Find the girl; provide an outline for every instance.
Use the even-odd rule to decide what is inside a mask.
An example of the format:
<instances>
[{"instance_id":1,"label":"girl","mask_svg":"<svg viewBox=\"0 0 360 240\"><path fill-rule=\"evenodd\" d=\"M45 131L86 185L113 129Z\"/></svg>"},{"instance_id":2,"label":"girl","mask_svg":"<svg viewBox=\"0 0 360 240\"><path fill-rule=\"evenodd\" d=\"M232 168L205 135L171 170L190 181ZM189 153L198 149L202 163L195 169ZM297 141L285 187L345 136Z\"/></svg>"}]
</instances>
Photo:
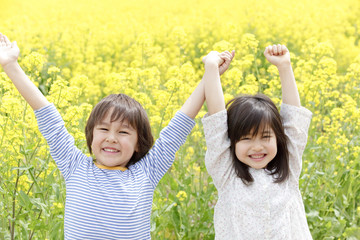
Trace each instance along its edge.
<instances>
[{"instance_id":1,"label":"girl","mask_svg":"<svg viewBox=\"0 0 360 240\"><path fill-rule=\"evenodd\" d=\"M11 43L8 38L0 33L0 63L6 73L24 98L34 110L40 130L50 146L50 152L66 182L66 197L64 231L65 239L150 239L150 216L154 189L162 177L172 164L176 152L184 142L194 125L194 120L204 101L204 91L203 80L198 86L169 124L161 131L160 136L153 146L153 140L148 119L145 111L137 101L123 94L111 95L100 101L94 108L88 120L85 132L88 147L94 158L85 156L74 144L74 140L65 129L63 120L53 104L50 104L38 89L29 79L19 65L17 61L20 52L16 42Z\"/></svg>"},{"instance_id":2,"label":"girl","mask_svg":"<svg viewBox=\"0 0 360 240\"><path fill-rule=\"evenodd\" d=\"M246 96L237 97L229 102L226 110L217 66L223 62L221 54L214 52L209 53L203 60L205 67L204 79L206 100L209 113L202 118L207 146L205 161L208 172L212 177L219 194L214 213L215 239L272 239L312 239L307 223L304 207L298 185L302 162L302 156L307 140L307 135L312 113L301 106L299 97L291 65L289 50L283 45L275 45L266 47L264 54L268 61L276 66L279 72L282 86L282 104L280 114L272 101L264 95Z\"/></svg>"}]
</instances>

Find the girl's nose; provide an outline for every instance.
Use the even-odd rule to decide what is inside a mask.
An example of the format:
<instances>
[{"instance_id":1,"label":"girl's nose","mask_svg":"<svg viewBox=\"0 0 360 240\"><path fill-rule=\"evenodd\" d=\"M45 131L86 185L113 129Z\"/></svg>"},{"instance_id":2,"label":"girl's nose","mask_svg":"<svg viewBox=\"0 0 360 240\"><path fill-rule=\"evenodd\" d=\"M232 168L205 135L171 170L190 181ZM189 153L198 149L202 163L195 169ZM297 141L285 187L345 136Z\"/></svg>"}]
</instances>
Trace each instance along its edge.
<instances>
[{"instance_id":1,"label":"girl's nose","mask_svg":"<svg viewBox=\"0 0 360 240\"><path fill-rule=\"evenodd\" d=\"M254 141L253 146L252 147L254 151L259 151L263 149L263 147L261 143L261 141Z\"/></svg>"}]
</instances>

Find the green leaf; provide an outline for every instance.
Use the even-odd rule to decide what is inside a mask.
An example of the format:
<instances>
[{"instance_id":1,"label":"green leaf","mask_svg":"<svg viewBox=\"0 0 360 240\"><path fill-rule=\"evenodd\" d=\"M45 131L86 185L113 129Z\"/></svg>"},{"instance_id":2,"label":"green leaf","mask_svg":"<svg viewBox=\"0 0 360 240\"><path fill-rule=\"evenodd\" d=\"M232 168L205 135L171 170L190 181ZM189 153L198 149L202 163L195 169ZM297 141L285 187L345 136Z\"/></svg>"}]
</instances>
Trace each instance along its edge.
<instances>
[{"instance_id":1,"label":"green leaf","mask_svg":"<svg viewBox=\"0 0 360 240\"><path fill-rule=\"evenodd\" d=\"M178 211L176 207L174 208L173 209L172 214L172 218L175 224L175 226L179 226L180 222L180 216Z\"/></svg>"},{"instance_id":2,"label":"green leaf","mask_svg":"<svg viewBox=\"0 0 360 240\"><path fill-rule=\"evenodd\" d=\"M11 168L12 172L14 170L22 170L23 171L28 170L32 168L33 168L33 166L29 166L27 167L15 167Z\"/></svg>"},{"instance_id":3,"label":"green leaf","mask_svg":"<svg viewBox=\"0 0 360 240\"><path fill-rule=\"evenodd\" d=\"M347 237L347 239L359 239L360 235L360 227L349 227L351 228L346 228L344 233L343 234L344 237Z\"/></svg>"},{"instance_id":4,"label":"green leaf","mask_svg":"<svg viewBox=\"0 0 360 240\"><path fill-rule=\"evenodd\" d=\"M32 205L31 201L27 194L21 190L20 189L19 194L20 205L26 208L26 209L30 209Z\"/></svg>"},{"instance_id":5,"label":"green leaf","mask_svg":"<svg viewBox=\"0 0 360 240\"><path fill-rule=\"evenodd\" d=\"M59 239L58 237L60 228L62 227L63 222L58 222L53 226L52 226L50 235L50 239Z\"/></svg>"}]
</instances>

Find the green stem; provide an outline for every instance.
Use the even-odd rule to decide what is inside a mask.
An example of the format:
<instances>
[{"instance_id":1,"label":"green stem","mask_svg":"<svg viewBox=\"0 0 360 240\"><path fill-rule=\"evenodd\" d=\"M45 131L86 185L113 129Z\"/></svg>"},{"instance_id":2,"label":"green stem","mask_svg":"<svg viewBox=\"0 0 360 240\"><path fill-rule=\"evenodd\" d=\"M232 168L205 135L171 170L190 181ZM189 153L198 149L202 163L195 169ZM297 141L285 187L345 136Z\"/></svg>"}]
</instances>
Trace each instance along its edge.
<instances>
[{"instance_id":1,"label":"green stem","mask_svg":"<svg viewBox=\"0 0 360 240\"><path fill-rule=\"evenodd\" d=\"M165 114L165 110L169 104L173 96L175 89L174 87L173 91L172 91L168 101L167 100L167 104L164 109L162 113L161 120L160 124L159 125L158 132L160 132L164 118Z\"/></svg>"},{"instance_id":2,"label":"green stem","mask_svg":"<svg viewBox=\"0 0 360 240\"><path fill-rule=\"evenodd\" d=\"M34 230L30 233L29 240L31 240L35 232L35 230ZM37 220L39 220L42 213L42 210L40 210Z\"/></svg>"},{"instance_id":3,"label":"green stem","mask_svg":"<svg viewBox=\"0 0 360 240\"><path fill-rule=\"evenodd\" d=\"M19 172L21 171L18 168L17 170L17 176L15 185L14 190L12 202L12 222L10 226L11 238L11 240L15 239L14 238L15 230L15 213L16 201L17 189L18 183L20 176ZM18 160L18 167L20 167L20 160Z\"/></svg>"}]
</instances>

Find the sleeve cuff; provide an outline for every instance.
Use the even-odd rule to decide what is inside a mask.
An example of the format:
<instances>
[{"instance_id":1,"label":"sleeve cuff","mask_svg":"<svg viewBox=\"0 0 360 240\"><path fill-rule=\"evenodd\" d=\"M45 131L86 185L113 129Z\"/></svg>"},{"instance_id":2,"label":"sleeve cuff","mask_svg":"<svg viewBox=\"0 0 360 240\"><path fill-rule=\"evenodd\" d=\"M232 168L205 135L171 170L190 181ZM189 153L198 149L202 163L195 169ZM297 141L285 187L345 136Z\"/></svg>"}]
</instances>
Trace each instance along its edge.
<instances>
[{"instance_id":1,"label":"sleeve cuff","mask_svg":"<svg viewBox=\"0 0 360 240\"><path fill-rule=\"evenodd\" d=\"M54 104L52 103L50 103L50 104L40 108L41 109L34 110L34 112L36 116L41 116L39 115L45 114L43 113L51 110L49 109L55 108Z\"/></svg>"},{"instance_id":2,"label":"sleeve cuff","mask_svg":"<svg viewBox=\"0 0 360 240\"><path fill-rule=\"evenodd\" d=\"M225 129L223 130L227 131L227 110L225 109L221 111L214 114L210 115L208 113L204 115L204 116L202 119L203 126L205 135L205 137L214 133L212 132L219 132L217 131L223 132L221 131L224 127Z\"/></svg>"},{"instance_id":3,"label":"sleeve cuff","mask_svg":"<svg viewBox=\"0 0 360 240\"><path fill-rule=\"evenodd\" d=\"M175 114L176 118L178 118L186 124L186 125L191 126L191 128L196 124L195 120L191 118L184 113L180 111L179 111Z\"/></svg>"},{"instance_id":4,"label":"sleeve cuff","mask_svg":"<svg viewBox=\"0 0 360 240\"><path fill-rule=\"evenodd\" d=\"M302 106L298 107L296 106L283 103L282 102L280 112L281 116L282 116L286 115L284 114L286 112L291 114L286 114L288 116L292 116L293 119L304 118L311 118L312 116L312 112L306 108Z\"/></svg>"}]
</instances>

